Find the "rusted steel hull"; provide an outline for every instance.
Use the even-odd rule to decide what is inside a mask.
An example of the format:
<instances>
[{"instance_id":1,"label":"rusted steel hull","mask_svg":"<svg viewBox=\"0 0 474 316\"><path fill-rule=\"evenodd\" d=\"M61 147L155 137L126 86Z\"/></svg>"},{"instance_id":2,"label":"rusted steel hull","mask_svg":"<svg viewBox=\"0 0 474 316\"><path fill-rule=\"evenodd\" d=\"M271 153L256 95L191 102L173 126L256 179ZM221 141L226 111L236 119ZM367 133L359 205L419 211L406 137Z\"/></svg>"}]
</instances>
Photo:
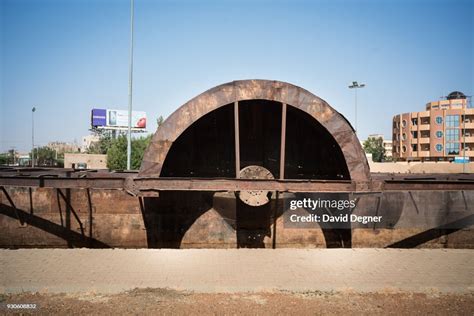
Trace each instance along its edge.
<instances>
[{"instance_id":1,"label":"rusted steel hull","mask_svg":"<svg viewBox=\"0 0 474 316\"><path fill-rule=\"evenodd\" d=\"M457 247L474 248L473 232L474 176L463 174L441 175L418 175L370 174L365 154L353 129L345 118L322 99L304 89L284 82L264 80L242 80L221 85L207 91L184 104L159 127L146 151L139 173L60 169L0 169L0 247L121 247L180 248L197 247L214 248L237 247L267 248L288 247ZM325 206L316 211L306 206L296 208L291 206L291 202L308 198L314 201L324 198L353 203L337 213ZM295 224L292 218L313 219L317 217L342 217L329 224L317 222ZM383 223L358 222L370 217L385 219ZM349 216L355 216L354 221L338 223Z\"/></svg>"},{"instance_id":2,"label":"rusted steel hull","mask_svg":"<svg viewBox=\"0 0 474 316\"><path fill-rule=\"evenodd\" d=\"M158 197L133 196L124 189L79 188L67 181L66 187L35 187L30 183L3 187L7 194L0 192L0 247L75 247L174 248L299 247L430 247L474 248L474 190L464 174L457 177L450 175L448 179L426 180L399 180L383 183L388 190L367 192L340 191L359 199L353 214L364 215L381 215L392 220L393 228L375 226L328 229L319 227L303 228L288 227L285 223L287 211L283 205L288 193L281 192L278 201L273 197L268 204L259 208L257 217L255 209L239 202L233 192L214 192L212 187L198 191L201 187L190 186L177 190L173 179L155 183L159 189L161 184L169 186L159 192ZM444 221L455 211L461 211L459 219L463 222L453 227ZM422 227L407 227L402 223L418 221ZM216 182L218 188L222 191L223 182ZM320 187L335 185L321 182ZM198 186L204 185L205 180L198 180ZM230 191L236 188L223 186Z\"/></svg>"},{"instance_id":3,"label":"rusted steel hull","mask_svg":"<svg viewBox=\"0 0 474 316\"><path fill-rule=\"evenodd\" d=\"M335 139L344 156L351 178L358 185L370 181L370 173L364 152L353 129L344 117L336 111L325 101L306 90L294 85L284 82L265 80L244 80L235 81L218 86L207 91L186 103L173 113L156 132L145 154L140 171L139 176L160 176L164 162L172 145L185 130L205 115L222 107L229 104L235 104L241 101L250 100L268 100L291 106L308 114L323 126ZM237 145L235 154L240 157ZM237 114L235 121L239 122ZM236 144L240 143L236 138Z\"/></svg>"},{"instance_id":4,"label":"rusted steel hull","mask_svg":"<svg viewBox=\"0 0 474 316\"><path fill-rule=\"evenodd\" d=\"M374 174L373 179L358 188L355 181L345 180L328 180L254 179L225 179L175 178L141 177L134 173L116 173L104 172L96 173L76 172L58 169L46 169L42 173L30 172L26 169L18 169L15 173L14 169L10 171L0 171L0 187L29 187L69 189L90 189L123 190L137 196L146 195L150 192L171 191L204 191L219 192L253 190L260 190L286 192L371 192L427 190L432 191L439 190L443 191L450 190L474 190L474 174L432 174L412 175L390 174Z\"/></svg>"}]
</instances>

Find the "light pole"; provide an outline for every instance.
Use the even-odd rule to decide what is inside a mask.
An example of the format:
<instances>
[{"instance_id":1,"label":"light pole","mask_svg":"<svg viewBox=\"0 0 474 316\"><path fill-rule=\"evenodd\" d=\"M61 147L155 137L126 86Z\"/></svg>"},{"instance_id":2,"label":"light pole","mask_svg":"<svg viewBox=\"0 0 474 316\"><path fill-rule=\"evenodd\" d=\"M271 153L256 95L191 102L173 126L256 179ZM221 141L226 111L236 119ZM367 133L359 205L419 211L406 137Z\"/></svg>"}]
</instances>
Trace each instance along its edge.
<instances>
[{"instance_id":1,"label":"light pole","mask_svg":"<svg viewBox=\"0 0 474 316\"><path fill-rule=\"evenodd\" d=\"M34 106L32 109L32 154L31 166L34 167L34 114L36 110L36 109Z\"/></svg>"},{"instance_id":2,"label":"light pole","mask_svg":"<svg viewBox=\"0 0 474 316\"><path fill-rule=\"evenodd\" d=\"M357 127L357 89L366 87L365 86L365 84L360 84L356 81L353 81L351 85L347 86L351 89L355 89L355 130L356 134L358 130Z\"/></svg>"},{"instance_id":3,"label":"light pole","mask_svg":"<svg viewBox=\"0 0 474 316\"><path fill-rule=\"evenodd\" d=\"M129 76L129 87L128 122L127 146L127 170L131 170L131 132L132 110L132 93L133 71L133 35L134 13L134 0L131 0L131 14L130 19L131 23L130 36L130 53Z\"/></svg>"}]
</instances>

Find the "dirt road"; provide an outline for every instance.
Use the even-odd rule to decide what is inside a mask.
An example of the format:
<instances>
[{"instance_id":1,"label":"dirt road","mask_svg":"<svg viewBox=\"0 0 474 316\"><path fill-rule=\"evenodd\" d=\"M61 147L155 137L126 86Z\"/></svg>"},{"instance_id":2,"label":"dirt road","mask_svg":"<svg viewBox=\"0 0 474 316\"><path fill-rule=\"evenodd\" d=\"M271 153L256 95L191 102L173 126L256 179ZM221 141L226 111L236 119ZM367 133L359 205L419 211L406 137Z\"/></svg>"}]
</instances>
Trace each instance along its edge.
<instances>
[{"instance_id":1,"label":"dirt road","mask_svg":"<svg viewBox=\"0 0 474 316\"><path fill-rule=\"evenodd\" d=\"M165 288L203 293L225 293L271 291L278 290L298 292L311 291L348 291L365 292L400 291L418 293L469 293L474 291L474 250L455 250L419 249L405 250L383 249L320 249L308 250L286 249L269 250L261 249L217 250L175 250L121 249L107 250L73 249L67 250L55 249L35 250L21 249L17 250L0 250L0 278L1 282L0 293L17 293L25 291L56 293L93 292L104 293L117 293L138 288Z\"/></svg>"}]
</instances>

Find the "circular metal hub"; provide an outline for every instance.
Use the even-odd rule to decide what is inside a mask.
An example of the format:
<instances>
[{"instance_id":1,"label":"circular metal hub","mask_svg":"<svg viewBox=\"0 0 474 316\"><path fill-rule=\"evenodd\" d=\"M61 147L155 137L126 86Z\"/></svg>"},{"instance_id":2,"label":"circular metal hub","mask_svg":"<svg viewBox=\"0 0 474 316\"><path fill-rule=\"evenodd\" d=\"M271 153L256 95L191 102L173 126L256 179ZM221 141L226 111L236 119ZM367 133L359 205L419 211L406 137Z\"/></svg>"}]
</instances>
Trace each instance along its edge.
<instances>
[{"instance_id":1,"label":"circular metal hub","mask_svg":"<svg viewBox=\"0 0 474 316\"><path fill-rule=\"evenodd\" d=\"M270 196L269 191L259 190L261 191L239 191L238 195L241 201L248 205L253 206L261 206L267 204L270 200ZM240 178L245 179L274 179L274 177L269 170L261 166L253 165L243 168L240 172Z\"/></svg>"}]
</instances>

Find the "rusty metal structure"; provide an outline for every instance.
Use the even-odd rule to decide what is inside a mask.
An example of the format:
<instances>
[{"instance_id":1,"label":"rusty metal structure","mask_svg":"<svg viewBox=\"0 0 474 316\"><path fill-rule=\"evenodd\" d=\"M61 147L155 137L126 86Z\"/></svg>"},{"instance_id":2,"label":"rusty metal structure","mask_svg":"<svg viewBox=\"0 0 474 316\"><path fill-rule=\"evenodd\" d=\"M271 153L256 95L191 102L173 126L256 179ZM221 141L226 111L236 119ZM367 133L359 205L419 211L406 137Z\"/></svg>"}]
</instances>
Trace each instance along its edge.
<instances>
[{"instance_id":1,"label":"rusty metal structure","mask_svg":"<svg viewBox=\"0 0 474 316\"><path fill-rule=\"evenodd\" d=\"M474 223L474 176L466 174L425 174L415 175L371 174L365 154L353 129L346 119L323 100L304 89L284 82L261 80L244 80L224 84L208 90L180 107L159 127L146 151L139 173L93 171L78 171L66 169L0 169L0 247L70 247L74 246L99 247L395 247L429 246L438 247L474 247L472 227ZM354 198L358 205L349 212L361 215L379 214L389 218L392 226L334 227L317 226L300 229L285 226L286 200L303 195L335 195L345 198ZM422 228L396 226L413 216L427 225Z\"/></svg>"}]
</instances>

